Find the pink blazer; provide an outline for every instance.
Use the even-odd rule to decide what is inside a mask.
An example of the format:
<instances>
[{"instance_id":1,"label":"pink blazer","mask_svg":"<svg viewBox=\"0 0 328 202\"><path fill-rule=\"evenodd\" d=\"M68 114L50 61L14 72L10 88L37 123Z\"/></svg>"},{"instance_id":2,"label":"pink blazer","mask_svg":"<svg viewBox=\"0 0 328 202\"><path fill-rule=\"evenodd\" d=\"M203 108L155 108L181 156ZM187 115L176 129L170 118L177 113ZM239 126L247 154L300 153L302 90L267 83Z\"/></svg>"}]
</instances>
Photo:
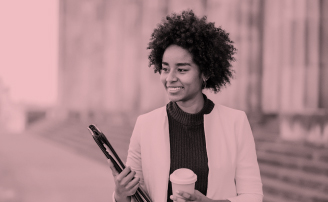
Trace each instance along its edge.
<instances>
[{"instance_id":1,"label":"pink blazer","mask_svg":"<svg viewBox=\"0 0 328 202\"><path fill-rule=\"evenodd\" d=\"M263 198L262 185L256 153L254 140L248 120L244 112L216 104L213 110L210 114L204 115L204 123L209 171L207 197L216 200L228 199L232 202L261 202ZM147 191L154 202L166 202L169 176L170 160L169 130L167 113L165 106L138 117L130 142L126 164L132 168L141 179L141 186Z\"/></svg>"}]
</instances>

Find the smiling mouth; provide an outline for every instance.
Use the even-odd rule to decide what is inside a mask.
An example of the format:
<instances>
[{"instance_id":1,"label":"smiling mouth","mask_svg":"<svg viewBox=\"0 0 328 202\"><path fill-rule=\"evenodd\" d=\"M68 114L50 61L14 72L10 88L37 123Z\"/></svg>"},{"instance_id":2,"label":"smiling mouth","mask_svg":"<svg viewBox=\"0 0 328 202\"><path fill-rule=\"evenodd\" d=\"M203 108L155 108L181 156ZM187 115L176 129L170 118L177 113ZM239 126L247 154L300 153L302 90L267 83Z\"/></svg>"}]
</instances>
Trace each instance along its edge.
<instances>
[{"instance_id":1,"label":"smiling mouth","mask_svg":"<svg viewBox=\"0 0 328 202\"><path fill-rule=\"evenodd\" d=\"M181 90L182 89L184 88L182 87L167 87L168 92L173 92L171 93L176 92L177 92Z\"/></svg>"}]
</instances>

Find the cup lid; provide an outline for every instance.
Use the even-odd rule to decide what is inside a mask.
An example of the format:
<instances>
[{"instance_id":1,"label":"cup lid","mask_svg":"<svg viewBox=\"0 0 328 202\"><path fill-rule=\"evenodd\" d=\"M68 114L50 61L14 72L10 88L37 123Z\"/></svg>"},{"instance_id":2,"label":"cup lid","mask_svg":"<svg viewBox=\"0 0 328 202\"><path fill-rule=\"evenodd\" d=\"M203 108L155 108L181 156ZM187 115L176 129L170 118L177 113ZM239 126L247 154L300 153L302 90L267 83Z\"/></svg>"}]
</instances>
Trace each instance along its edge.
<instances>
[{"instance_id":1,"label":"cup lid","mask_svg":"<svg viewBox=\"0 0 328 202\"><path fill-rule=\"evenodd\" d=\"M170 175L170 180L172 183L179 184L189 184L193 183L197 181L197 176L192 170L185 168L181 168L176 170Z\"/></svg>"}]
</instances>

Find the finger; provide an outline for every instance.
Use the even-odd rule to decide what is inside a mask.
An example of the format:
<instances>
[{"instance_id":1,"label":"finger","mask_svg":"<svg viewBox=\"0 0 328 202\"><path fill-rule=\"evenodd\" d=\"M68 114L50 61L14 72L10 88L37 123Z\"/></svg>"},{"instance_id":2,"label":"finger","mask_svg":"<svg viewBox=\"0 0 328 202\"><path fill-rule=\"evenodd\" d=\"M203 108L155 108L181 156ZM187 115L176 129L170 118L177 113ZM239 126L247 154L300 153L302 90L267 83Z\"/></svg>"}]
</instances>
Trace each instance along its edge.
<instances>
[{"instance_id":1,"label":"finger","mask_svg":"<svg viewBox=\"0 0 328 202\"><path fill-rule=\"evenodd\" d=\"M176 201L175 197L176 199L176 197L172 195L170 195L170 199L173 201Z\"/></svg>"},{"instance_id":2,"label":"finger","mask_svg":"<svg viewBox=\"0 0 328 202\"><path fill-rule=\"evenodd\" d=\"M193 201L197 199L197 198L198 197L193 194L188 193L183 191L177 191L178 195L189 201Z\"/></svg>"},{"instance_id":3,"label":"finger","mask_svg":"<svg viewBox=\"0 0 328 202\"><path fill-rule=\"evenodd\" d=\"M177 202L181 202L181 201L185 202L185 200L182 196L178 195L172 195L171 194L170 199Z\"/></svg>"},{"instance_id":4,"label":"finger","mask_svg":"<svg viewBox=\"0 0 328 202\"><path fill-rule=\"evenodd\" d=\"M136 173L135 171L131 171L128 175L123 178L120 183L122 186L127 186L129 182L130 183L132 181Z\"/></svg>"},{"instance_id":5,"label":"finger","mask_svg":"<svg viewBox=\"0 0 328 202\"><path fill-rule=\"evenodd\" d=\"M118 176L117 174L117 181L121 182L131 170L131 168L130 167L126 167Z\"/></svg>"},{"instance_id":6,"label":"finger","mask_svg":"<svg viewBox=\"0 0 328 202\"><path fill-rule=\"evenodd\" d=\"M176 195L171 195L170 198L171 200L176 201L177 201L178 197L174 196Z\"/></svg>"},{"instance_id":7,"label":"finger","mask_svg":"<svg viewBox=\"0 0 328 202\"><path fill-rule=\"evenodd\" d=\"M139 182L131 188L129 192L130 195L136 194L135 193L139 187Z\"/></svg>"},{"instance_id":8,"label":"finger","mask_svg":"<svg viewBox=\"0 0 328 202\"><path fill-rule=\"evenodd\" d=\"M107 161L109 165L109 166L112 171L113 176L117 176L119 174L117 170L115 168L113 164L109 158Z\"/></svg>"},{"instance_id":9,"label":"finger","mask_svg":"<svg viewBox=\"0 0 328 202\"><path fill-rule=\"evenodd\" d=\"M126 189L131 189L140 182L140 178L138 177L135 178L129 182L126 186Z\"/></svg>"},{"instance_id":10,"label":"finger","mask_svg":"<svg viewBox=\"0 0 328 202\"><path fill-rule=\"evenodd\" d=\"M194 200L197 201L201 201L202 198L206 196L199 191L197 190L196 189L193 195L195 197Z\"/></svg>"},{"instance_id":11,"label":"finger","mask_svg":"<svg viewBox=\"0 0 328 202\"><path fill-rule=\"evenodd\" d=\"M183 198L180 198L178 196L176 201L179 202L185 202L187 201Z\"/></svg>"}]
</instances>

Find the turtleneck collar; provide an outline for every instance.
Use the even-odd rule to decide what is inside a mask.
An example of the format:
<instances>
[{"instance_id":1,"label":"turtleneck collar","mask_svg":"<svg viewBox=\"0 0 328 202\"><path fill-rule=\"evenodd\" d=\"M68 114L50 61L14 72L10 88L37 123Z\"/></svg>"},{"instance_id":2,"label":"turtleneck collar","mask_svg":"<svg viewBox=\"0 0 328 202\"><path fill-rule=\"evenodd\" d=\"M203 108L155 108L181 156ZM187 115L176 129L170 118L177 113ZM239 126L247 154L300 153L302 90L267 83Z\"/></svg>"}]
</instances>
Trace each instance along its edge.
<instances>
[{"instance_id":1,"label":"turtleneck collar","mask_svg":"<svg viewBox=\"0 0 328 202\"><path fill-rule=\"evenodd\" d=\"M209 99L207 97L204 93L203 95L204 99L204 105L202 109L197 113L196 114L192 114L185 112L178 106L176 102L169 102L167 105L167 111L171 117L175 119L177 121L185 125L198 125L203 123L203 116L204 114L208 114L212 111L214 107L214 103Z\"/></svg>"}]
</instances>

